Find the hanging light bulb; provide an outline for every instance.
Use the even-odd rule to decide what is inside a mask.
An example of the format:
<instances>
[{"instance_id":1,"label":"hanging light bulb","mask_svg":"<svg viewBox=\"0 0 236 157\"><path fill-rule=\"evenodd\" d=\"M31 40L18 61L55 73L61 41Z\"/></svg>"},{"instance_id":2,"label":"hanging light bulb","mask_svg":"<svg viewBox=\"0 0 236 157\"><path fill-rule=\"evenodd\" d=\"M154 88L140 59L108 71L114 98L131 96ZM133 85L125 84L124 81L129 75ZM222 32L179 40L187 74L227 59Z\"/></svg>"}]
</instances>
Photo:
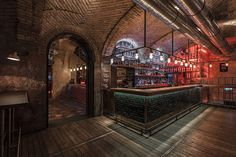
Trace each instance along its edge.
<instances>
[{"instance_id":1,"label":"hanging light bulb","mask_svg":"<svg viewBox=\"0 0 236 157\"><path fill-rule=\"evenodd\" d=\"M125 59L123 54L122 55L121 60L123 63Z\"/></svg>"},{"instance_id":2,"label":"hanging light bulb","mask_svg":"<svg viewBox=\"0 0 236 157\"><path fill-rule=\"evenodd\" d=\"M178 64L178 60L176 60L175 59L174 64Z\"/></svg>"},{"instance_id":3,"label":"hanging light bulb","mask_svg":"<svg viewBox=\"0 0 236 157\"><path fill-rule=\"evenodd\" d=\"M160 61L163 61L164 59L163 55L161 53L160 55Z\"/></svg>"},{"instance_id":4,"label":"hanging light bulb","mask_svg":"<svg viewBox=\"0 0 236 157\"><path fill-rule=\"evenodd\" d=\"M168 56L167 62L170 63L171 62L171 58L169 57Z\"/></svg>"},{"instance_id":5,"label":"hanging light bulb","mask_svg":"<svg viewBox=\"0 0 236 157\"><path fill-rule=\"evenodd\" d=\"M185 64L185 67L189 66L188 65L187 61Z\"/></svg>"},{"instance_id":6,"label":"hanging light bulb","mask_svg":"<svg viewBox=\"0 0 236 157\"><path fill-rule=\"evenodd\" d=\"M73 70L71 67L70 71L72 72Z\"/></svg>"},{"instance_id":7,"label":"hanging light bulb","mask_svg":"<svg viewBox=\"0 0 236 157\"><path fill-rule=\"evenodd\" d=\"M86 71L87 67L87 66L85 66L84 68Z\"/></svg>"},{"instance_id":8,"label":"hanging light bulb","mask_svg":"<svg viewBox=\"0 0 236 157\"><path fill-rule=\"evenodd\" d=\"M228 67L229 63L225 63L225 66Z\"/></svg>"},{"instance_id":9,"label":"hanging light bulb","mask_svg":"<svg viewBox=\"0 0 236 157\"><path fill-rule=\"evenodd\" d=\"M83 69L81 65L80 70L82 70Z\"/></svg>"},{"instance_id":10,"label":"hanging light bulb","mask_svg":"<svg viewBox=\"0 0 236 157\"><path fill-rule=\"evenodd\" d=\"M153 54L154 53L150 52L149 57L151 59L153 59Z\"/></svg>"},{"instance_id":11,"label":"hanging light bulb","mask_svg":"<svg viewBox=\"0 0 236 157\"><path fill-rule=\"evenodd\" d=\"M191 62L189 66L190 66L191 69L192 67L192 63Z\"/></svg>"},{"instance_id":12,"label":"hanging light bulb","mask_svg":"<svg viewBox=\"0 0 236 157\"><path fill-rule=\"evenodd\" d=\"M182 67L183 65L183 61L181 59L180 64Z\"/></svg>"},{"instance_id":13,"label":"hanging light bulb","mask_svg":"<svg viewBox=\"0 0 236 157\"><path fill-rule=\"evenodd\" d=\"M78 71L79 71L79 68L75 69Z\"/></svg>"},{"instance_id":14,"label":"hanging light bulb","mask_svg":"<svg viewBox=\"0 0 236 157\"><path fill-rule=\"evenodd\" d=\"M138 59L139 57L138 53L135 53L135 59Z\"/></svg>"},{"instance_id":15,"label":"hanging light bulb","mask_svg":"<svg viewBox=\"0 0 236 157\"><path fill-rule=\"evenodd\" d=\"M194 70L196 67L195 63L193 66Z\"/></svg>"},{"instance_id":16,"label":"hanging light bulb","mask_svg":"<svg viewBox=\"0 0 236 157\"><path fill-rule=\"evenodd\" d=\"M73 70L74 71L76 71L75 67Z\"/></svg>"},{"instance_id":17,"label":"hanging light bulb","mask_svg":"<svg viewBox=\"0 0 236 157\"><path fill-rule=\"evenodd\" d=\"M212 68L212 64L210 62L209 67Z\"/></svg>"},{"instance_id":18,"label":"hanging light bulb","mask_svg":"<svg viewBox=\"0 0 236 157\"><path fill-rule=\"evenodd\" d=\"M112 65L114 61L114 59L112 57L110 60L110 64Z\"/></svg>"}]
</instances>

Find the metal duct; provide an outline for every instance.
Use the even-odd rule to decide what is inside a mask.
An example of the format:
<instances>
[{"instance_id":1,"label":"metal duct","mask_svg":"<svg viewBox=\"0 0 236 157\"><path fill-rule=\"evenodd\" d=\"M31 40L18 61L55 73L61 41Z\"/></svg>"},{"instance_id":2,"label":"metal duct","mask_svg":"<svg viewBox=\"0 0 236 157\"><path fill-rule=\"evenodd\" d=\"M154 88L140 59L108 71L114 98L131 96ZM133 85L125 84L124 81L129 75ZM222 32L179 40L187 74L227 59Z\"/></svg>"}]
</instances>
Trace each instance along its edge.
<instances>
[{"instance_id":1,"label":"metal duct","mask_svg":"<svg viewBox=\"0 0 236 157\"><path fill-rule=\"evenodd\" d=\"M152 13L166 23L166 24L171 26L172 28L177 29L192 39L195 40L203 45L213 52L214 54L218 55L222 55L221 51L213 44L211 42L207 36L198 30L196 26L192 21L191 19L187 18L187 19L181 14L171 5L165 0L157 0L157 2L154 2L154 0L132 0L146 10L150 11Z\"/></svg>"},{"instance_id":2,"label":"metal duct","mask_svg":"<svg viewBox=\"0 0 236 157\"><path fill-rule=\"evenodd\" d=\"M195 23L210 39L212 42L223 54L228 55L232 52L232 50L227 42L222 36L219 28L215 22L216 21L211 20L210 16L209 15L209 11L206 5L205 6L205 1L201 0L174 0L177 6L183 10Z\"/></svg>"}]
</instances>

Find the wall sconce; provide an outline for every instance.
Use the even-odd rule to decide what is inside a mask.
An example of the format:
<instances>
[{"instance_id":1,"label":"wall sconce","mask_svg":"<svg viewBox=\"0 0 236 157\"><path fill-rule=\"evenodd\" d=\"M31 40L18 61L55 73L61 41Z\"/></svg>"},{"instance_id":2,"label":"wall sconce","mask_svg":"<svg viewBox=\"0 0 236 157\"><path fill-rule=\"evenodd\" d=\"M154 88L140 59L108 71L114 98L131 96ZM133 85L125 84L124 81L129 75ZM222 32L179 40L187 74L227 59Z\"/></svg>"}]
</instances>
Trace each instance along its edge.
<instances>
[{"instance_id":1,"label":"wall sconce","mask_svg":"<svg viewBox=\"0 0 236 157\"><path fill-rule=\"evenodd\" d=\"M18 57L18 53L16 52L12 52L14 53L10 53L7 58L8 60L17 61L21 61L19 55Z\"/></svg>"}]
</instances>

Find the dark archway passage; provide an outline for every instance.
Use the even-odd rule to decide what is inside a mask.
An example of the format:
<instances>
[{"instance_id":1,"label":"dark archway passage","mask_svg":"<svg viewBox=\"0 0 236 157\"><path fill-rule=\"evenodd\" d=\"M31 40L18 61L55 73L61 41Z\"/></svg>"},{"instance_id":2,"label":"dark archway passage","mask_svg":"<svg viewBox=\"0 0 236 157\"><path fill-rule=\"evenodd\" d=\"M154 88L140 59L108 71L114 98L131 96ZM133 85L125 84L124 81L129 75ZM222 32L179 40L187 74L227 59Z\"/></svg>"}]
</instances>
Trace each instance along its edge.
<instances>
[{"instance_id":1,"label":"dark archway passage","mask_svg":"<svg viewBox=\"0 0 236 157\"><path fill-rule=\"evenodd\" d=\"M65 32L58 35L51 39L48 45L47 51L48 55L47 62L47 83L48 123L51 126L59 124L63 124L65 122L77 120L83 118L95 115L94 114L94 56L92 51L87 43L80 37L74 34Z\"/></svg>"}]
</instances>

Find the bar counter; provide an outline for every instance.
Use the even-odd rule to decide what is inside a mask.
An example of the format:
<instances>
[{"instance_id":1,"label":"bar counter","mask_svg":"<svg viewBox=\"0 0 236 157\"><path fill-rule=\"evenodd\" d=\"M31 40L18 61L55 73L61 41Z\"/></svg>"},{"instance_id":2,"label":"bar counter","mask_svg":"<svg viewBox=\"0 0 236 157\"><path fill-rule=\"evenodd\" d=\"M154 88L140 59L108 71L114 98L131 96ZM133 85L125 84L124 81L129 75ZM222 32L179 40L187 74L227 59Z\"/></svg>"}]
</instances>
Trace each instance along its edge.
<instances>
[{"instance_id":1,"label":"bar counter","mask_svg":"<svg viewBox=\"0 0 236 157\"><path fill-rule=\"evenodd\" d=\"M146 96L150 96L158 94L162 94L178 91L185 90L197 87L199 87L199 85L186 85L184 86L168 87L158 88L144 89L128 88L111 88L112 91L115 92L129 93L132 94Z\"/></svg>"},{"instance_id":2,"label":"bar counter","mask_svg":"<svg viewBox=\"0 0 236 157\"><path fill-rule=\"evenodd\" d=\"M184 85L186 86L170 87L159 88L151 89L138 89L116 88L110 88L113 92L114 96L115 111L115 115L119 117L119 116L123 119L129 120L129 122L135 122L135 124L142 124L143 127L150 127L155 124L158 120L164 117L169 117L179 113L188 108L201 102L201 85Z\"/></svg>"}]
</instances>

